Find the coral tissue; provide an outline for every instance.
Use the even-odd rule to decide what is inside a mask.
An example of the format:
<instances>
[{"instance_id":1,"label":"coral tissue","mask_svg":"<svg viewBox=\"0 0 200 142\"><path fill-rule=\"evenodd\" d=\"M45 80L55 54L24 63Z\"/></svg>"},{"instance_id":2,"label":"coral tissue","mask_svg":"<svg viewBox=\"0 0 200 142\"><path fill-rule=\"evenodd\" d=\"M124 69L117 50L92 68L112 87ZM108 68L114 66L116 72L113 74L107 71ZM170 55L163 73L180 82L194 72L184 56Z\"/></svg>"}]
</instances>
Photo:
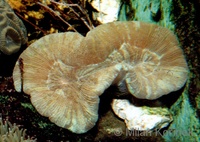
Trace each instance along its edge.
<instances>
[{"instance_id":1,"label":"coral tissue","mask_svg":"<svg viewBox=\"0 0 200 142\"><path fill-rule=\"evenodd\" d=\"M182 51L175 35L167 29L153 24L138 22L114 22L98 26L89 32L85 37L77 33L70 32L53 34L45 36L29 46L20 56L14 68L13 75L15 89L19 92L23 91L31 96L32 103L40 114L47 117L58 126L66 128L75 133L84 133L91 129L95 124L98 118L98 114L99 96L111 85L116 85L120 87L124 86L123 83L127 86L129 92L134 96L138 98L152 100L179 89L184 85L187 79L188 72L188 68Z\"/></svg>"}]
</instances>

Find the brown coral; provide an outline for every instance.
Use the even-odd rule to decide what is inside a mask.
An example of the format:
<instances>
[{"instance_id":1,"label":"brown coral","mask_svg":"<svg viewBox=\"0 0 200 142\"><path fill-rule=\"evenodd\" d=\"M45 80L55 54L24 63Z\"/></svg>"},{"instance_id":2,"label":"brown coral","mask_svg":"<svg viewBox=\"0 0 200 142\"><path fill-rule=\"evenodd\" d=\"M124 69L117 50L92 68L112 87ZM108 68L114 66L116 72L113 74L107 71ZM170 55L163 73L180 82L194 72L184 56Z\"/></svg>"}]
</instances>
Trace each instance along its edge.
<instances>
[{"instance_id":1,"label":"brown coral","mask_svg":"<svg viewBox=\"0 0 200 142\"><path fill-rule=\"evenodd\" d=\"M16 52L20 49L21 45L26 43L27 40L26 29L24 25L21 20L17 17L8 4L3 0L0 3L0 32L1 30L0 37L0 49L4 54L8 54L8 55L12 54Z\"/></svg>"},{"instance_id":2,"label":"brown coral","mask_svg":"<svg viewBox=\"0 0 200 142\"><path fill-rule=\"evenodd\" d=\"M155 99L163 95L179 89L183 86L187 78L188 70L186 62L184 58L182 50L178 46L178 42L175 35L167 29L153 24L134 22L115 22L99 26L91 31L84 37L77 33L70 32L53 34L45 36L29 46L21 55L14 69L13 76L15 88L19 92L23 91L31 96L31 101L40 114L49 118L53 122L59 126L66 128L76 133L84 133L94 126L98 118L98 109L99 97L104 91L108 87L113 84L120 86L125 82L130 93L136 97L146 99Z\"/></svg>"}]
</instances>

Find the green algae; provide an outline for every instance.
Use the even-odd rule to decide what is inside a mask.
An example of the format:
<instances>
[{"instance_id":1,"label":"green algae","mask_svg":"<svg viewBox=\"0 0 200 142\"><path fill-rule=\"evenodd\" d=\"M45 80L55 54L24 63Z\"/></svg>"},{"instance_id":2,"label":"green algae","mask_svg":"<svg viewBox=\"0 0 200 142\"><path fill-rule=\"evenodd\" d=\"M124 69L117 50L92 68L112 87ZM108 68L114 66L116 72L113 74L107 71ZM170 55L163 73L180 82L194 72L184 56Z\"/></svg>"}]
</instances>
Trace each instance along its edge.
<instances>
[{"instance_id":1,"label":"green algae","mask_svg":"<svg viewBox=\"0 0 200 142\"><path fill-rule=\"evenodd\" d=\"M189 81L188 82L184 92L182 94L176 102L172 105L170 109L174 116L174 120L173 122L168 129L169 130L173 130L173 132L169 133L167 133L164 135L163 136L167 142L170 141L200 141L199 134L200 136L200 124L198 119L196 115L196 111L194 109L191 105L189 101L188 93Z\"/></svg>"}]
</instances>

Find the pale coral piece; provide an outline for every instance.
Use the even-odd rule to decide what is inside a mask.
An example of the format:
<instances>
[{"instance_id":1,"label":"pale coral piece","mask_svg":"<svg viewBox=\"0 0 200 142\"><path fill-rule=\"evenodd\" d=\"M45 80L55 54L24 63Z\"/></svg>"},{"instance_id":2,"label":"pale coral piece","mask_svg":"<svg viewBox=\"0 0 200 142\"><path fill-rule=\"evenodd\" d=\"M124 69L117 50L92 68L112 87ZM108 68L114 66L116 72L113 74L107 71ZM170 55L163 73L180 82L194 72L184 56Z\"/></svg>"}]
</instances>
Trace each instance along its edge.
<instances>
[{"instance_id":1,"label":"pale coral piece","mask_svg":"<svg viewBox=\"0 0 200 142\"><path fill-rule=\"evenodd\" d=\"M93 12L93 19L95 19L99 21L100 23L105 24L105 23L117 21L120 8L120 0L93 0L91 1L89 0L89 2L95 10L99 12Z\"/></svg>"},{"instance_id":2,"label":"pale coral piece","mask_svg":"<svg viewBox=\"0 0 200 142\"><path fill-rule=\"evenodd\" d=\"M167 109L168 108L156 107L147 107L145 106L141 107L135 106L128 101L129 100L114 99L112 103L112 108L115 114L122 119L123 119L126 124L127 128L130 130L147 131L158 130L168 126L173 119L172 120L172 116L170 113Z\"/></svg>"}]
</instances>

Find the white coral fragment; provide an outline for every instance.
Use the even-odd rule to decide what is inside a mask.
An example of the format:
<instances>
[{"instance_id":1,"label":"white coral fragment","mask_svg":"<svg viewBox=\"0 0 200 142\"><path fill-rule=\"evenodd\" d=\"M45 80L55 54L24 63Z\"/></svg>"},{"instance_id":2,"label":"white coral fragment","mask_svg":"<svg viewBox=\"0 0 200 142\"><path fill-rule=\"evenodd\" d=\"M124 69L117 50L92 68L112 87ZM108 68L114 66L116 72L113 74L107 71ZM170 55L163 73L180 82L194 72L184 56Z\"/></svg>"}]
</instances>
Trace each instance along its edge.
<instances>
[{"instance_id":1,"label":"white coral fragment","mask_svg":"<svg viewBox=\"0 0 200 142\"><path fill-rule=\"evenodd\" d=\"M104 23L112 22L117 21L119 11L120 7L120 0L93 0L91 3L91 4L93 7L94 8L99 12L97 13L93 13L93 18L98 20L99 22Z\"/></svg>"},{"instance_id":2,"label":"white coral fragment","mask_svg":"<svg viewBox=\"0 0 200 142\"><path fill-rule=\"evenodd\" d=\"M119 117L125 121L126 125L129 130L137 130L141 131L148 130L160 129L166 127L172 120L172 118L169 112L166 108L156 107L158 108L152 107L154 108L148 107L137 107L132 104L127 100L114 99L112 103L112 108L115 114Z\"/></svg>"}]
</instances>

